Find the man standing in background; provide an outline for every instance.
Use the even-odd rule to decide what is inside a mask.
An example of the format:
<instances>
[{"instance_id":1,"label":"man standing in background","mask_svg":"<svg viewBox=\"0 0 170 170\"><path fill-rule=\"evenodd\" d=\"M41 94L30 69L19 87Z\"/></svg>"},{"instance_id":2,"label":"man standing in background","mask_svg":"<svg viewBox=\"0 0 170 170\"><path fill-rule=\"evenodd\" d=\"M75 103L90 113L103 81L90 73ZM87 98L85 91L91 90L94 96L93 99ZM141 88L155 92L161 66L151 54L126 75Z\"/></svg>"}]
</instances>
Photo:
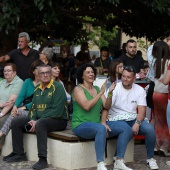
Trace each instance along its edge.
<instances>
[{"instance_id":1,"label":"man standing in background","mask_svg":"<svg viewBox=\"0 0 170 170\"><path fill-rule=\"evenodd\" d=\"M12 63L16 64L18 71L17 69L17 74L22 80L26 80L24 79L29 78L29 70L31 65L35 60L39 58L39 53L38 51L33 49L29 47L30 38L28 33L24 32L21 32L18 37L18 49L15 49L10 52L6 55L0 57L0 62L8 61L9 59Z\"/></svg>"}]
</instances>

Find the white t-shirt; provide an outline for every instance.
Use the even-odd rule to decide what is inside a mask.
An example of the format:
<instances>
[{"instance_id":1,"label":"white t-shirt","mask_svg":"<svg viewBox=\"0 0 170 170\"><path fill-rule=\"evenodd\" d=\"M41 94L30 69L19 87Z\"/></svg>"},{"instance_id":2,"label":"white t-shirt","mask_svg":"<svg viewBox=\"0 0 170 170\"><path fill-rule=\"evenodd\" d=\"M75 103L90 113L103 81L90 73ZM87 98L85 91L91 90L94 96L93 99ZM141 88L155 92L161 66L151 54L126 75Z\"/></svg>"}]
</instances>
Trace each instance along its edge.
<instances>
[{"instance_id":1,"label":"white t-shirt","mask_svg":"<svg viewBox=\"0 0 170 170\"><path fill-rule=\"evenodd\" d=\"M133 82L132 88L128 90L123 87L122 82L118 82L120 83L117 83L116 87L113 92L112 100L112 104L110 109L109 111L108 120L110 121L114 121L121 120L130 121L136 119L137 115L137 107L138 105L142 106L146 106L146 93L144 89L140 86L134 83ZM107 92L105 92L105 96L107 97Z\"/></svg>"}]
</instances>

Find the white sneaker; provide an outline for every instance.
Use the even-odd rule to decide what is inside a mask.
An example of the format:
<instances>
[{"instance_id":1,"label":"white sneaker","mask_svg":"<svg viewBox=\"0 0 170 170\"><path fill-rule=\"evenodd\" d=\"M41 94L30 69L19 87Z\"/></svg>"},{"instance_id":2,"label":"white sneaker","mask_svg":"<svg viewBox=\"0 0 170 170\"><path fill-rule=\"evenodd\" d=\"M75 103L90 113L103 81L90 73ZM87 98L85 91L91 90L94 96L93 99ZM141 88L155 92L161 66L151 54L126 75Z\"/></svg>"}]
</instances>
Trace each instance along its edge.
<instances>
[{"instance_id":1,"label":"white sneaker","mask_svg":"<svg viewBox=\"0 0 170 170\"><path fill-rule=\"evenodd\" d=\"M113 158L113 162L115 162L117 160L117 156L114 156Z\"/></svg>"},{"instance_id":2,"label":"white sneaker","mask_svg":"<svg viewBox=\"0 0 170 170\"><path fill-rule=\"evenodd\" d=\"M117 159L119 160L115 160L114 167L114 169L112 170L134 170L130 168L129 168L124 164L124 160L122 159Z\"/></svg>"},{"instance_id":3,"label":"white sneaker","mask_svg":"<svg viewBox=\"0 0 170 170\"><path fill-rule=\"evenodd\" d=\"M159 169L158 165L157 164L155 159L151 158L152 159L147 159L147 163L150 168L150 169L155 170L155 169Z\"/></svg>"},{"instance_id":4,"label":"white sneaker","mask_svg":"<svg viewBox=\"0 0 170 170\"><path fill-rule=\"evenodd\" d=\"M107 170L106 166L105 168L105 163L103 162L99 162L97 165L97 170Z\"/></svg>"},{"instance_id":5,"label":"white sneaker","mask_svg":"<svg viewBox=\"0 0 170 170\"><path fill-rule=\"evenodd\" d=\"M161 154L164 156L168 156L166 157L170 156L170 154L167 150L161 149L160 148Z\"/></svg>"},{"instance_id":6,"label":"white sneaker","mask_svg":"<svg viewBox=\"0 0 170 170\"><path fill-rule=\"evenodd\" d=\"M117 160L117 156L114 156L113 158L113 162L115 162ZM126 163L124 160L122 161L125 163Z\"/></svg>"},{"instance_id":7,"label":"white sneaker","mask_svg":"<svg viewBox=\"0 0 170 170\"><path fill-rule=\"evenodd\" d=\"M166 165L170 166L170 161L168 161L167 160Z\"/></svg>"}]
</instances>

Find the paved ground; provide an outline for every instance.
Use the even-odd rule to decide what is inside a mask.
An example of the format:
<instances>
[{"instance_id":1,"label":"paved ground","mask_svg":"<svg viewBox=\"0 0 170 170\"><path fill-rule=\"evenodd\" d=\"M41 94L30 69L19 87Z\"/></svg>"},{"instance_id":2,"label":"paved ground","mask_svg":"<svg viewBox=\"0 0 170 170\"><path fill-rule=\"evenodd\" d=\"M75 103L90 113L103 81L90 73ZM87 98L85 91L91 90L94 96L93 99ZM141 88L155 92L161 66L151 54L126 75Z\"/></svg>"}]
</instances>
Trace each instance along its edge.
<instances>
[{"instance_id":1,"label":"paved ground","mask_svg":"<svg viewBox=\"0 0 170 170\"><path fill-rule=\"evenodd\" d=\"M135 144L135 153L134 157L135 159L133 163L127 163L127 167L128 166L134 170L149 170L149 169L146 164L146 153L145 146L140 144L141 145L137 144L136 146ZM0 155L0 170L29 170L33 169L31 168L32 166L35 162L28 161L26 162L16 163L12 163L10 164L3 161L2 162L2 158ZM166 163L167 160L170 160L170 157L165 157L155 156L155 160L156 159L159 166L159 170L170 170L170 166L167 166ZM49 168L44 169L47 170L63 170L58 168L52 167L50 164ZM113 165L109 165L108 167L107 165L108 170L113 170ZM86 169L80 169L83 170L96 170L96 167L92 168Z\"/></svg>"}]
</instances>

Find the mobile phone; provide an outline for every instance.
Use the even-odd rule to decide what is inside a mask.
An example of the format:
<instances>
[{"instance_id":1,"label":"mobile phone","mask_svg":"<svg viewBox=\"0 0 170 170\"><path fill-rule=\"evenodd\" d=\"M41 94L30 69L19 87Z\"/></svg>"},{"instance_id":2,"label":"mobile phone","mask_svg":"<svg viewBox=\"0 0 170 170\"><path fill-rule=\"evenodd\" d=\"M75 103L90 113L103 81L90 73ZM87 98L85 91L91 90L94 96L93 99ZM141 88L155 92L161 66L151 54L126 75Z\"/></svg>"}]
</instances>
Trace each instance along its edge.
<instances>
[{"instance_id":1,"label":"mobile phone","mask_svg":"<svg viewBox=\"0 0 170 170\"><path fill-rule=\"evenodd\" d=\"M25 128L26 132L29 132L32 127L30 124L26 124L28 125L25 125Z\"/></svg>"}]
</instances>

